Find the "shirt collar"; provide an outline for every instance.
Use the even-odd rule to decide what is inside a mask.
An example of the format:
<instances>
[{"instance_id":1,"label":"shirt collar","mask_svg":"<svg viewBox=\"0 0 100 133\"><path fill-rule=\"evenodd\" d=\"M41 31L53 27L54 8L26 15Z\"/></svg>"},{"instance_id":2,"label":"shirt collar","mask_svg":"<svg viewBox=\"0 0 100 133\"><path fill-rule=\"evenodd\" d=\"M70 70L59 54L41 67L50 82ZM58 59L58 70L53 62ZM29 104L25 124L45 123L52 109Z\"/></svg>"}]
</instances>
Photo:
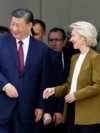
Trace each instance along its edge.
<instances>
[{"instance_id":1,"label":"shirt collar","mask_svg":"<svg viewBox=\"0 0 100 133\"><path fill-rule=\"evenodd\" d=\"M26 44L26 42L29 42L30 36L27 36L26 38L22 40L16 39L17 45L19 41L23 41L24 44Z\"/></svg>"}]
</instances>

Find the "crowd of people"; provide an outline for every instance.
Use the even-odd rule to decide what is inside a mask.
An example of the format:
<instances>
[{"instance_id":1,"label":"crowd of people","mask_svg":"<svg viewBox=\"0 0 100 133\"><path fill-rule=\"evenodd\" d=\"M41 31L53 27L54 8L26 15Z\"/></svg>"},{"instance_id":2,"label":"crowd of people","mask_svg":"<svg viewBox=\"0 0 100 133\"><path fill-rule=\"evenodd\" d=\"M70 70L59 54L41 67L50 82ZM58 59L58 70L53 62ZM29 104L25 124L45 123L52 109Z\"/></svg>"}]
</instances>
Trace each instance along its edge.
<instances>
[{"instance_id":1,"label":"crowd of people","mask_svg":"<svg viewBox=\"0 0 100 133\"><path fill-rule=\"evenodd\" d=\"M4 26L0 26L0 133L52 133L56 132L71 133L100 133L100 114L99 116L100 108L99 104L100 98L100 69L99 64L100 56L98 52L96 52L97 36L97 31L95 27L90 22L80 21L70 24L71 32L71 37L67 40L66 32L63 28L57 27L53 27L47 35L46 30L46 25L44 21L39 19L35 19L31 10L20 8L15 10L11 13L12 17L11 19L10 28ZM48 43L45 45L44 40L47 36Z\"/></svg>"}]
</instances>

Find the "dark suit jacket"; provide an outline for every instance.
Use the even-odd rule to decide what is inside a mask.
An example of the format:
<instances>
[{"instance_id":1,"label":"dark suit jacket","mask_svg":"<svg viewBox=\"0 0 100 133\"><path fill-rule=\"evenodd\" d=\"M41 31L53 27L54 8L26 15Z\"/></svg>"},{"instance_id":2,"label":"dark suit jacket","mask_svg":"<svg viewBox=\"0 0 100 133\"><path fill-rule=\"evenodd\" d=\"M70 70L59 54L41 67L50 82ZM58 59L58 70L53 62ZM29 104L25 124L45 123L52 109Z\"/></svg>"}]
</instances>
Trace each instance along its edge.
<instances>
[{"instance_id":1,"label":"dark suit jacket","mask_svg":"<svg viewBox=\"0 0 100 133\"><path fill-rule=\"evenodd\" d=\"M51 79L48 87L51 87L56 85L60 85L64 83L64 73L62 65L62 58L61 53L55 51L51 49L49 50L50 62L51 62L50 65L51 63L50 69L51 67L50 72L50 79ZM64 103L64 98L62 97L57 97L59 98L54 97L50 97L47 101L46 99L46 104L47 102L45 110L46 113L50 113L52 115L56 112L63 113Z\"/></svg>"},{"instance_id":2,"label":"dark suit jacket","mask_svg":"<svg viewBox=\"0 0 100 133\"><path fill-rule=\"evenodd\" d=\"M36 107L40 108L44 108L44 101L42 97L43 89L45 89L47 87L48 83L48 76L49 62L48 51L48 47L42 43L31 37L30 38L30 42L27 57L25 65L24 71L25 72L21 73L19 64L18 60L17 49L16 41L14 37L10 34L8 35L7 35L0 37L0 118L5 119L9 117L13 112L15 106L17 106L20 114L21 120L24 122L29 122L33 121L34 110ZM2 88L8 83L10 83L15 86L18 91L19 95L19 97L17 98L9 98L2 90Z\"/></svg>"}]
</instances>

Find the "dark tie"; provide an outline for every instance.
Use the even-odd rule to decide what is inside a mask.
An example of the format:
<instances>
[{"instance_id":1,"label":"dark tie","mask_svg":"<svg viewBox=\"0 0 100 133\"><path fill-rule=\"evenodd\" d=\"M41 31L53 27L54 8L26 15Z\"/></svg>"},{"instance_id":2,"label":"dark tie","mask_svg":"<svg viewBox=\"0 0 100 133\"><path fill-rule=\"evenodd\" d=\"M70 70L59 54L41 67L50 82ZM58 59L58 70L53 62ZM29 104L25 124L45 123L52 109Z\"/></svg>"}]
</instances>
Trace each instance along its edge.
<instances>
[{"instance_id":1,"label":"dark tie","mask_svg":"<svg viewBox=\"0 0 100 133\"><path fill-rule=\"evenodd\" d=\"M19 43L19 48L18 52L19 60L21 71L23 71L24 67L24 56L23 45L22 47L23 43L22 41L17 42Z\"/></svg>"}]
</instances>

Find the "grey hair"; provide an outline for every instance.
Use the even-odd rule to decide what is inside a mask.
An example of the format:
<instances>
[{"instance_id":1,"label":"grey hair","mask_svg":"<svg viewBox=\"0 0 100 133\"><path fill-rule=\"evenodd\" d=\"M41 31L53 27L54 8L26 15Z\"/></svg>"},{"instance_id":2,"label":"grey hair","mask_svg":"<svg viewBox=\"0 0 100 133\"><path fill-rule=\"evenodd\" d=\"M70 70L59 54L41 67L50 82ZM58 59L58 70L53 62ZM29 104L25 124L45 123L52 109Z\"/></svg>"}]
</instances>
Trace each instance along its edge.
<instances>
[{"instance_id":1,"label":"grey hair","mask_svg":"<svg viewBox=\"0 0 100 133\"><path fill-rule=\"evenodd\" d=\"M22 8L20 8L15 10L10 14L13 16L17 18L24 18L25 22L28 23L33 22L34 17L33 14L30 10Z\"/></svg>"},{"instance_id":2,"label":"grey hair","mask_svg":"<svg viewBox=\"0 0 100 133\"><path fill-rule=\"evenodd\" d=\"M86 40L86 45L90 47L93 47L97 45L97 31L93 24L92 24L88 22L83 21L79 21L79 22L72 23L69 27L72 29L76 29L79 35L81 35L85 37L86 37L87 41Z\"/></svg>"}]
</instances>

